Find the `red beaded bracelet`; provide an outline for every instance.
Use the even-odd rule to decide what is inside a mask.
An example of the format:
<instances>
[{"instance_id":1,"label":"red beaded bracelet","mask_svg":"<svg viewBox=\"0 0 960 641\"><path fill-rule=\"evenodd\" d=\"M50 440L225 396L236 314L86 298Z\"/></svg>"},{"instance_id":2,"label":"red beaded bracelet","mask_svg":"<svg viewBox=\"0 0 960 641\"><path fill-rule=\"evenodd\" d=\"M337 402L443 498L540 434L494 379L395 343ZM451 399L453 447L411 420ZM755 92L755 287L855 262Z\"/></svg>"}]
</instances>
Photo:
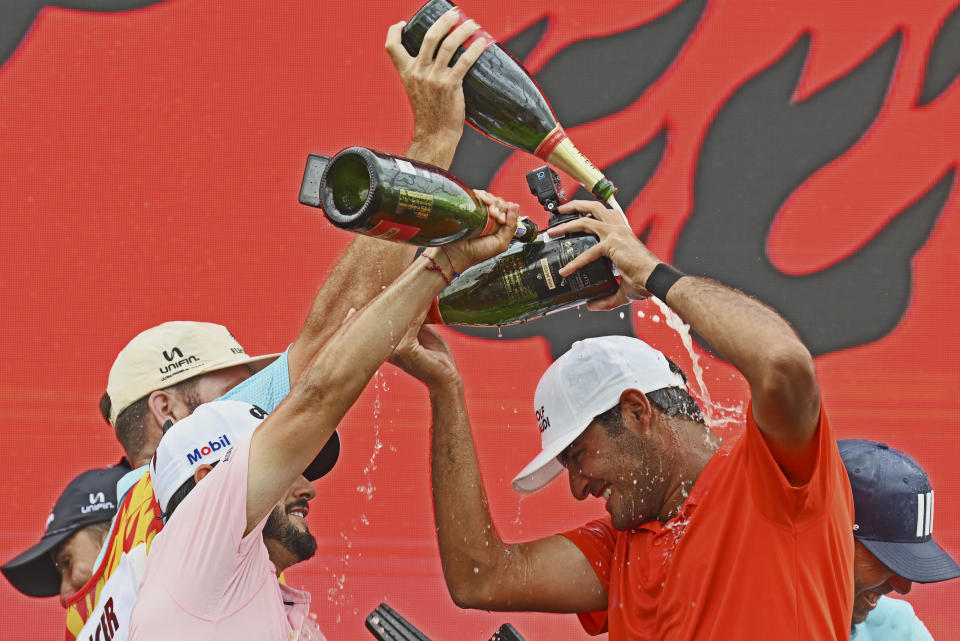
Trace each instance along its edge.
<instances>
[{"instance_id":1,"label":"red beaded bracelet","mask_svg":"<svg viewBox=\"0 0 960 641\"><path fill-rule=\"evenodd\" d=\"M431 265L425 265L425 269L431 271L435 271L439 273L448 286L452 283L452 279L448 278L444 272L442 268L433 257L425 253L421 254L430 261Z\"/></svg>"}]
</instances>

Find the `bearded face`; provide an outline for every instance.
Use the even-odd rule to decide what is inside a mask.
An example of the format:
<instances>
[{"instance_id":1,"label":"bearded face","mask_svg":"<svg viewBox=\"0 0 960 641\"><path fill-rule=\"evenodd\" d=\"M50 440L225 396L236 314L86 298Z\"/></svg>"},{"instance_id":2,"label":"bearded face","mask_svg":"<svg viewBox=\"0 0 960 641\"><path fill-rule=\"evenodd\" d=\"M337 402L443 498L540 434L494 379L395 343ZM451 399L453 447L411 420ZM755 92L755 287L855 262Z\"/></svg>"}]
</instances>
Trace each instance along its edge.
<instances>
[{"instance_id":1,"label":"bearded face","mask_svg":"<svg viewBox=\"0 0 960 641\"><path fill-rule=\"evenodd\" d=\"M263 529L263 536L274 564L280 569L311 558L317 550L317 543L305 520L309 510L308 500L302 496L280 501L271 512Z\"/></svg>"}]
</instances>

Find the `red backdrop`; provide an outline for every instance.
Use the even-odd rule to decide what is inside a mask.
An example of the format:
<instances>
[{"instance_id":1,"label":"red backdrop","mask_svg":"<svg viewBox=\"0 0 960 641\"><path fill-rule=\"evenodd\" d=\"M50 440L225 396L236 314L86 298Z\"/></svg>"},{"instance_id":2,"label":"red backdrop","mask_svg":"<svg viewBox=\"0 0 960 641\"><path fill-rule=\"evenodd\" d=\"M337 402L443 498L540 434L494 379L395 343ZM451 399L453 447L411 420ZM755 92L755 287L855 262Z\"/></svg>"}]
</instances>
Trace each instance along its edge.
<instances>
[{"instance_id":1,"label":"red backdrop","mask_svg":"<svg viewBox=\"0 0 960 641\"><path fill-rule=\"evenodd\" d=\"M37 541L51 505L70 477L117 460L121 451L96 409L113 356L136 332L167 319L223 322L253 354L281 350L296 335L314 292L351 238L296 201L306 155L359 144L399 153L408 141L412 124L404 95L382 46L388 25L413 14L420 2L128 2L93 2L42 8L14 39L8 21L6 59L0 59L0 290L4 343L0 371L0 559L5 561ZM910 452L930 473L937 496L936 537L956 557L960 557L960 383L956 244L960 241L960 197L952 180L960 155L960 86L955 75L956 1L715 0L698 4L696 20L654 79L621 105L602 108L618 92L583 89L586 75L565 77L566 103L599 106L568 130L597 165L609 167L666 133L653 173L624 204L634 226L664 258L672 258L692 214L713 203L698 200L698 182L714 120L747 85L806 38L810 46L791 100L796 104L829 94L893 37L898 50L876 113L849 145L806 173L777 208L766 242L766 259L779 273L798 278L827 270L862 251L903 210L938 184L944 187L932 221L907 259L908 295L890 328L867 340L822 350L816 359L826 403L839 436L878 439ZM428 404L424 389L386 365L341 426L345 452L336 473L322 481L309 521L321 544L316 558L289 571L290 583L310 589L322 627L330 639L367 638L362 617L385 600L434 639L484 639L509 619L527 639L586 638L573 616L461 612L452 603L442 581L430 507L427 447ZM531 406L535 381L551 360L550 342L541 337L490 339L445 330L464 371L483 473L498 529L508 541L547 535L603 512L600 505L573 502L563 482L522 500L508 483L538 447ZM537 74L580 41L593 42L656 22L684 4L675 0L581 2L463 2L465 10L504 41L539 24L543 31L524 58ZM56 599L30 600L0 581L0 638L59 638L64 617ZM915 587L909 599L937 639L960 639L960 581ZM721 435L738 432L725 423L745 406L745 384L736 372L697 347ZM658 308L645 302L623 310L626 324L689 368L689 354ZM497 167L490 186L542 221L521 177L537 160L517 152ZM644 58L610 66L625 83L643 71ZM869 327L870 315L837 324Z\"/></svg>"}]
</instances>

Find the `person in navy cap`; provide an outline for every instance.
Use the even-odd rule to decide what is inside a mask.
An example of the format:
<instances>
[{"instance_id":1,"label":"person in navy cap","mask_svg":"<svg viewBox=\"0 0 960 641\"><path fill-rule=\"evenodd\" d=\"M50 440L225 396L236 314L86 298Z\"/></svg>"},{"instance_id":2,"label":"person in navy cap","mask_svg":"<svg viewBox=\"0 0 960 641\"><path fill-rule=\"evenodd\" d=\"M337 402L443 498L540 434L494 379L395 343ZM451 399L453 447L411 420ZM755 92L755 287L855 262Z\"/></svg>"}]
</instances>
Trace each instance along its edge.
<instances>
[{"instance_id":1,"label":"person in navy cap","mask_svg":"<svg viewBox=\"0 0 960 641\"><path fill-rule=\"evenodd\" d=\"M111 521L117 510L116 486L120 478L130 471L126 466L119 465L104 469L91 469L81 474L71 481L56 502L46 524L45 531L39 542L1 567L2 573L17 590L31 597L48 597L60 595L61 604L89 580L94 562L108 533Z\"/></svg>"},{"instance_id":2,"label":"person in navy cap","mask_svg":"<svg viewBox=\"0 0 960 641\"><path fill-rule=\"evenodd\" d=\"M838 441L840 453L850 479L855 507L854 535L855 539L854 577L855 595L851 633L851 639L857 641L903 640L922 641L933 638L906 601L885 597L890 591L907 594L914 583L935 583L960 576L960 566L933 538L934 493L928 476L920 465L908 455L884 444L865 440L851 439Z\"/></svg>"}]
</instances>

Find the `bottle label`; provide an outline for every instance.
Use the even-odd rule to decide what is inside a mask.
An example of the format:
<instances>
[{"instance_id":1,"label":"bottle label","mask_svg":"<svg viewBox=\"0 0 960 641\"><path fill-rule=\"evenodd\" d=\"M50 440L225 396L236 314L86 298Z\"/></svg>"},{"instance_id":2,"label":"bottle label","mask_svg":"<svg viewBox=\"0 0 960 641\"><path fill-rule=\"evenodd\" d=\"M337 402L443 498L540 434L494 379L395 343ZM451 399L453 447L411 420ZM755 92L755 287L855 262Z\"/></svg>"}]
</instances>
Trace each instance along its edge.
<instances>
[{"instance_id":1,"label":"bottle label","mask_svg":"<svg viewBox=\"0 0 960 641\"><path fill-rule=\"evenodd\" d=\"M580 152L565 134L555 145L548 155L543 158L560 168L573 177L590 191L601 181L605 179L603 173L592 164L589 159ZM545 142L551 137L548 137Z\"/></svg>"},{"instance_id":2,"label":"bottle label","mask_svg":"<svg viewBox=\"0 0 960 641\"><path fill-rule=\"evenodd\" d=\"M513 233L513 238L523 239L525 243L528 239L527 236L530 232L530 228L523 218L517 221L517 229Z\"/></svg>"},{"instance_id":3,"label":"bottle label","mask_svg":"<svg viewBox=\"0 0 960 641\"><path fill-rule=\"evenodd\" d=\"M489 211L487 211L487 218L486 223L483 229L479 235L482 236L492 234L496 227L496 221L494 217L489 214Z\"/></svg>"},{"instance_id":4,"label":"bottle label","mask_svg":"<svg viewBox=\"0 0 960 641\"><path fill-rule=\"evenodd\" d=\"M480 27L461 45L464 49L469 48L478 38L484 38L485 42L483 46L483 51L496 42L489 32ZM459 7L454 8L457 15L457 23L454 28L455 28L468 21L473 20Z\"/></svg>"},{"instance_id":5,"label":"bottle label","mask_svg":"<svg viewBox=\"0 0 960 641\"><path fill-rule=\"evenodd\" d=\"M398 194L397 215L403 215L410 214L418 218L423 219L428 218L433 208L434 196L430 194L402 189L400 189Z\"/></svg>"},{"instance_id":6,"label":"bottle label","mask_svg":"<svg viewBox=\"0 0 960 641\"><path fill-rule=\"evenodd\" d=\"M556 284L550 269L549 261L545 258L541 258L539 262L542 273L545 281L549 290L553 290L556 289Z\"/></svg>"},{"instance_id":7,"label":"bottle label","mask_svg":"<svg viewBox=\"0 0 960 641\"><path fill-rule=\"evenodd\" d=\"M504 253L470 268L439 295L438 309L446 323L474 325L496 325L520 322L612 293L618 285L611 281L609 269L603 261L594 261L567 277L561 277L558 272L565 265L597 242L596 238L582 234L551 239L541 233L539 242L514 244Z\"/></svg>"},{"instance_id":8,"label":"bottle label","mask_svg":"<svg viewBox=\"0 0 960 641\"><path fill-rule=\"evenodd\" d=\"M559 123L540 143L534 151L535 155L545 160L552 154L561 141L568 138L564 130Z\"/></svg>"},{"instance_id":9,"label":"bottle label","mask_svg":"<svg viewBox=\"0 0 960 641\"><path fill-rule=\"evenodd\" d=\"M536 295L534 291L525 281L523 275L524 261L522 253L519 252L512 255L505 256L503 260L498 263L498 268L501 275L501 281L508 300L523 300L532 295Z\"/></svg>"},{"instance_id":10,"label":"bottle label","mask_svg":"<svg viewBox=\"0 0 960 641\"><path fill-rule=\"evenodd\" d=\"M569 288L570 292L580 292L595 286L598 282L595 278L597 270L586 268L581 268L564 279L561 284ZM558 261L554 268L558 270L570 262L588 248L581 243L571 239L561 237L556 240L558 247Z\"/></svg>"},{"instance_id":11,"label":"bottle label","mask_svg":"<svg viewBox=\"0 0 960 641\"><path fill-rule=\"evenodd\" d=\"M391 221L382 219L369 231L364 235L385 240L390 240L398 242L405 242L421 232L420 228Z\"/></svg>"},{"instance_id":12,"label":"bottle label","mask_svg":"<svg viewBox=\"0 0 960 641\"><path fill-rule=\"evenodd\" d=\"M396 165L398 166L400 172L417 176L423 176L427 174L418 171L418 168L408 161L402 158L395 158Z\"/></svg>"}]
</instances>

